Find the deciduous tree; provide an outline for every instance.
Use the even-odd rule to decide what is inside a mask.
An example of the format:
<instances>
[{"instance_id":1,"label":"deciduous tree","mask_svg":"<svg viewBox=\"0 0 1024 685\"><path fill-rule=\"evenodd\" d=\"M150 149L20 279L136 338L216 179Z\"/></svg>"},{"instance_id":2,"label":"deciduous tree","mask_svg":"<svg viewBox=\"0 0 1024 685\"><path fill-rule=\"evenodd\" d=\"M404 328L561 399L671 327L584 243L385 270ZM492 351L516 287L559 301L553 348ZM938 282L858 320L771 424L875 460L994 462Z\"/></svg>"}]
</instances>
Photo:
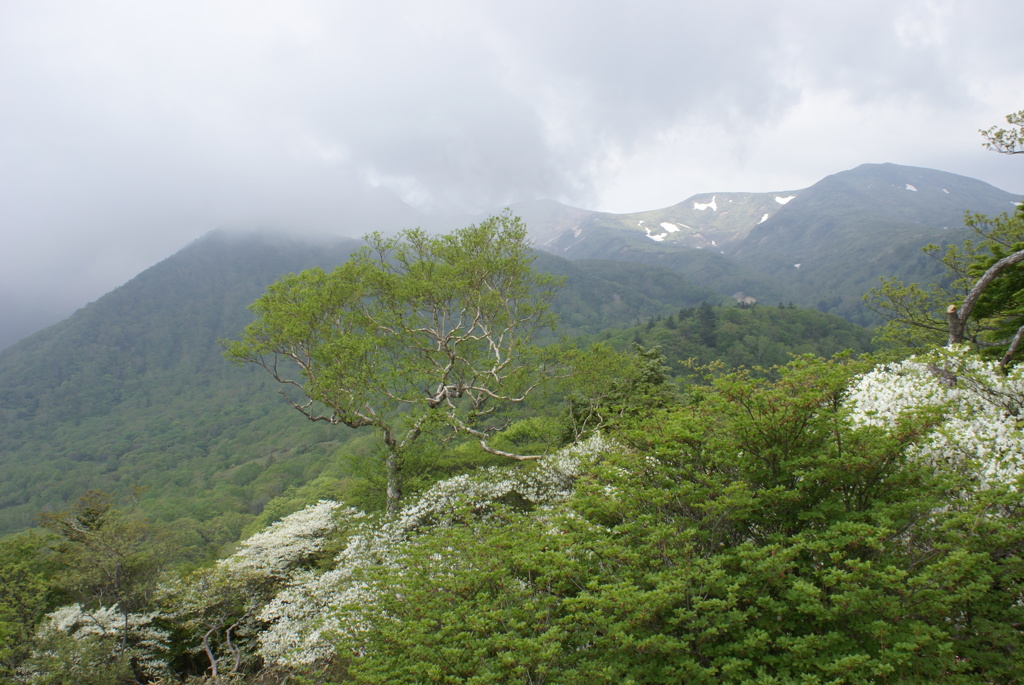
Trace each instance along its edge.
<instances>
[{"instance_id":1,"label":"deciduous tree","mask_svg":"<svg viewBox=\"0 0 1024 685\"><path fill-rule=\"evenodd\" d=\"M1006 115L1006 120L1010 127L1006 129L994 126L986 130L979 131L985 139L984 145L987 149L1006 154L1019 154L1024 153L1024 110Z\"/></svg>"},{"instance_id":2,"label":"deciduous tree","mask_svg":"<svg viewBox=\"0 0 1024 685\"><path fill-rule=\"evenodd\" d=\"M251 306L257 317L240 339L227 345L229 359L262 367L280 384L289 403L311 420L377 429L386 447L387 510L396 513L401 496L404 454L424 431L452 432L478 439L485 450L515 459L523 457L491 448L486 439L501 426L492 421L494 409L503 403L521 403L547 374L532 342L538 331L555 325L549 306L560 281L531 269L533 258L522 222L508 212L446 235L432 236L419 229L407 230L392 239L376 233L367 236L367 245L329 274L318 268L282 278Z\"/></svg>"}]
</instances>

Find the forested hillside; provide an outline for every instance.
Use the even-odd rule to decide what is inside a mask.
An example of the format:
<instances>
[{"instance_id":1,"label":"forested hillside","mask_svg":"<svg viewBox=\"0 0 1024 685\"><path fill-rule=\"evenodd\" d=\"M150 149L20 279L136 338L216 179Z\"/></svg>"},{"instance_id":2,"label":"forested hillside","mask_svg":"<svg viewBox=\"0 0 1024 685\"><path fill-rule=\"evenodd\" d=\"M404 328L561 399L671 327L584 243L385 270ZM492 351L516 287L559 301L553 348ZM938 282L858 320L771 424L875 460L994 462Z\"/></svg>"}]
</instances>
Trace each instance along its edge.
<instances>
[{"instance_id":1,"label":"forested hillside","mask_svg":"<svg viewBox=\"0 0 1024 685\"><path fill-rule=\"evenodd\" d=\"M142 507L159 520L170 521L195 544L208 549L234 540L270 499L330 472L336 486L322 494L336 496L345 485L343 463L365 459L370 449L358 433L305 422L282 402L262 376L227 363L218 340L236 335L251 317L246 308L277 276L318 265L328 268L343 261L358 242L346 240L324 246L273 234L216 232L191 245L63 322L0 353L0 466L5 476L0 484L0 531L8 532L34 526L38 512L63 506L91 488L127 495L135 487L146 488ZM588 335L653 319L717 298L711 291L696 287L679 274L623 262L573 262L540 253L536 267L568 278L554 305L562 323L549 341L565 335Z\"/></svg>"},{"instance_id":2,"label":"forested hillside","mask_svg":"<svg viewBox=\"0 0 1024 685\"><path fill-rule=\"evenodd\" d=\"M714 308L705 302L698 307L685 308L665 317L656 317L637 327L601 333L600 338L621 349L633 344L646 348L657 348L665 357L672 374L678 376L693 366L702 367L718 361L727 369L782 366L798 355L807 354L823 357L829 357L845 350L860 354L873 350L871 331L834 316L790 305L728 305Z\"/></svg>"},{"instance_id":3,"label":"forested hillside","mask_svg":"<svg viewBox=\"0 0 1024 685\"><path fill-rule=\"evenodd\" d=\"M1022 367L985 359L963 345L897 361L870 358L869 332L836 317L787 304L711 303L715 296L669 272L621 262L569 262L530 254L519 220L507 215L436 239L415 231L375 240L334 275L315 269L277 281L253 307L256 317L227 352L247 367L218 366L220 327L247 323L224 304L284 272L277 239L216 235L191 247L66 323L2 355L3 373L51 378L37 390L5 397L7 464L31 493L33 459L45 466L42 529L0 539L0 676L16 683L188 681L205 683L484 682L928 682L1012 683L1020 674L1024 525L1018 501L1024 464ZM287 384L279 369L298 360L304 381L290 388L323 406L323 418L365 429L310 423L278 401L260 370ZM547 320L548 307L564 315L571 338L539 337L540 348L513 344L512 327ZM510 396L491 384L506 371L508 354L532 360ZM532 266L566 277L557 301L516 285L556 286ZM985 319L1017 319L1012 301L995 300L984 308ZM351 243L315 253L321 265L346 260ZM189 308L174 293L204 292L208 311ZM393 424L419 440L413 449L395 444ZM362 395L364 383L390 382L378 396ZM110 484L114 494L66 489ZM48 349L57 365L33 373ZM458 273L476 284L432 276ZM41 446L68 450L51 460ZM511 403L491 413L489 398Z\"/></svg>"},{"instance_id":4,"label":"forested hillside","mask_svg":"<svg viewBox=\"0 0 1024 685\"><path fill-rule=\"evenodd\" d=\"M327 264L344 259L356 243L352 241L325 248L256 235L213 234L161 263L56 326L28 338L0 355L0 422L0 460L5 475L0 494L3 531L33 526L38 513L96 488L126 493L132 487L146 487L163 501L159 517L194 528L194 518L210 522L203 536L221 542L237 537L240 517L292 484L306 481L324 467L307 452L333 438L320 427L289 421L258 376L225 363L218 339L240 328L248 319L246 307L275 276L315 264Z\"/></svg>"}]
</instances>

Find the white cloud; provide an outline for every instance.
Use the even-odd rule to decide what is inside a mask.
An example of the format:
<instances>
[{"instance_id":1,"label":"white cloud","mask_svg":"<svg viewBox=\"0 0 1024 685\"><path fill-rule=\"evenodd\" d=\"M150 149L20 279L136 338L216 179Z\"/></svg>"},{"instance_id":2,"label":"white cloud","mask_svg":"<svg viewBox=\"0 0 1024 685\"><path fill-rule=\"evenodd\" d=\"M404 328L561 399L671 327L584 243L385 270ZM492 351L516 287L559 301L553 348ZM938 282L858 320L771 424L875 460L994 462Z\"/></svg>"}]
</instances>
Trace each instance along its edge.
<instances>
[{"instance_id":1,"label":"white cloud","mask_svg":"<svg viewBox=\"0 0 1024 685\"><path fill-rule=\"evenodd\" d=\"M240 0L139 3L120 0L0 3L0 210L9 241L0 259L0 293L11 293L39 274L56 274L71 303L94 298L208 230L226 224L335 225L349 198L369 186L381 186L426 209L485 210L518 200L547 197L594 209L623 212L670 206L694 195L735 190L785 193L861 163L885 161L938 168L980 178L1010 190L1024 191L1024 164L982 151L977 132L1024 106L1024 67L1015 53L1024 6L995 0L868 0L855 4L730 1L714 4L611 0L499 3L389 1L357 5L316 0L257 5ZM690 31L679 41L680 27L728 27L728 31Z\"/></svg>"}]
</instances>

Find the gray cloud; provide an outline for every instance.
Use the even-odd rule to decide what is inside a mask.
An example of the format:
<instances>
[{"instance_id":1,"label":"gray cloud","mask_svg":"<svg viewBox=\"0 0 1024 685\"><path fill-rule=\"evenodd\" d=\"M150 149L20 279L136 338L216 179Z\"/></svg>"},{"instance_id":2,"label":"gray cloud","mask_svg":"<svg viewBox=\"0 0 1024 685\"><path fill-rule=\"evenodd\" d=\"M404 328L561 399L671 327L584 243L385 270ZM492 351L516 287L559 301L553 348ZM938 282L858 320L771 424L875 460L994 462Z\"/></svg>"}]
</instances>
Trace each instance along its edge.
<instances>
[{"instance_id":1,"label":"gray cloud","mask_svg":"<svg viewBox=\"0 0 1024 685\"><path fill-rule=\"evenodd\" d=\"M363 230L339 222L370 187L386 188L424 210L479 211L522 199L549 197L590 208L623 211L666 206L701 191L797 189L844 168L883 161L930 166L978 177L1010 190L1024 190L1024 164L981 151L977 130L1024 106L1024 68L1017 56L1024 6L1004 0L868 0L858 3L726 1L700 5L663 0L484 3L470 1L343 3L314 0L284 3L100 0L0 4L0 209L6 245L0 257L0 328L21 333L67 314L212 228L224 225L281 225L307 230Z\"/></svg>"}]
</instances>

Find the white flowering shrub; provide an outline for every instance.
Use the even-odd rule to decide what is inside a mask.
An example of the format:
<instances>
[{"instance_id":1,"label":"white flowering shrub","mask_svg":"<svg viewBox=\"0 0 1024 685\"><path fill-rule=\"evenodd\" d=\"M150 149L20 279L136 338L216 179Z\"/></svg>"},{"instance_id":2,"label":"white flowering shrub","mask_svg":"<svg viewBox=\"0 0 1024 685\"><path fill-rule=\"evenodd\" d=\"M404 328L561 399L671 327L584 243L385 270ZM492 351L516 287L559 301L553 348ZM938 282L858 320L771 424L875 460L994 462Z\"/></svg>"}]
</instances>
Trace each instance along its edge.
<instances>
[{"instance_id":1,"label":"white flowering shrub","mask_svg":"<svg viewBox=\"0 0 1024 685\"><path fill-rule=\"evenodd\" d=\"M1003 374L997 363L979 358L964 345L937 350L927 355L913 356L899 363L881 365L858 379L851 389L847 401L854 423L891 428L906 412L931 408L941 414L941 420L928 437L919 444L916 456L937 467L955 469L972 475L982 488L999 482L1015 488L1024 468L1024 369L1020 364Z\"/></svg>"},{"instance_id":2,"label":"white flowering shrub","mask_svg":"<svg viewBox=\"0 0 1024 685\"><path fill-rule=\"evenodd\" d=\"M320 501L288 516L242 542L238 550L212 567L169 579L162 586L162 603L170 608L169 616L192 636L192 642L186 649L205 654L211 673L234 672L255 662L254 641L264 626L258 614L282 586L290 582L321 555L328 540L343 525L352 526L365 514L332 501Z\"/></svg>"},{"instance_id":3,"label":"white flowering shrub","mask_svg":"<svg viewBox=\"0 0 1024 685\"><path fill-rule=\"evenodd\" d=\"M307 571L297 574L261 611L258 618L269 626L259 634L260 652L266 663L284 666L307 667L334 655L332 636L352 636L360 632L362 617L375 611L376 590L360 580L360 571L377 565L401 569L404 548L418 531L451 525L468 514L486 516L489 509L498 503L542 505L564 500L571 494L575 481L586 462L596 455L616 448L599 434L534 463L527 468L513 470L491 468L438 482L399 512L396 518L376 525L367 520L353 532L343 550L336 556L334 568L325 572ZM341 607L359 607L342 612Z\"/></svg>"},{"instance_id":4,"label":"white flowering shrub","mask_svg":"<svg viewBox=\"0 0 1024 685\"><path fill-rule=\"evenodd\" d=\"M48 614L37 630L38 648L25 665L19 679L26 683L67 682L91 682L91 678L101 677L110 668L127 668L132 660L148 676L169 675L167 663L164 659L168 644L168 632L154 625L155 613L135 613L123 614L116 606L87 610L79 604L71 604Z\"/></svg>"},{"instance_id":5,"label":"white flowering shrub","mask_svg":"<svg viewBox=\"0 0 1024 685\"><path fill-rule=\"evenodd\" d=\"M242 542L237 552L217 563L230 573L251 572L258 576L277 578L286 576L292 569L315 556L322 548L328 536L337 529L339 518L357 519L363 517L362 513L332 501L322 500L276 522L267 528Z\"/></svg>"}]
</instances>

